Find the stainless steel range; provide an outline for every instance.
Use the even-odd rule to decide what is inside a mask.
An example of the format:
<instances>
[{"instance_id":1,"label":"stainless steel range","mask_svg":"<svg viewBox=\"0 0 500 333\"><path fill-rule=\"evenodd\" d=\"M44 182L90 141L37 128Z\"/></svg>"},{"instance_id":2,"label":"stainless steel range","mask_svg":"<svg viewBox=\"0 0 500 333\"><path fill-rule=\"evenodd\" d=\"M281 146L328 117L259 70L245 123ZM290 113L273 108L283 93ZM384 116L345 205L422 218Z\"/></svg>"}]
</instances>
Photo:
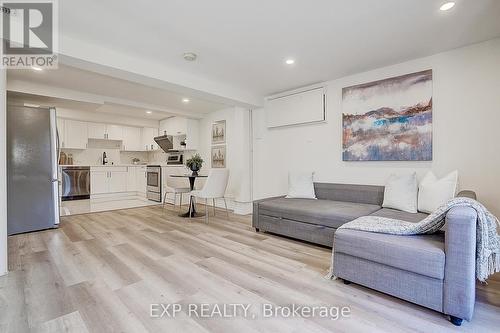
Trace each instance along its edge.
<instances>
[{"instance_id":1,"label":"stainless steel range","mask_svg":"<svg viewBox=\"0 0 500 333\"><path fill-rule=\"evenodd\" d=\"M158 202L162 202L162 192L161 185L162 183L161 166L157 165L147 165L147 199Z\"/></svg>"}]
</instances>

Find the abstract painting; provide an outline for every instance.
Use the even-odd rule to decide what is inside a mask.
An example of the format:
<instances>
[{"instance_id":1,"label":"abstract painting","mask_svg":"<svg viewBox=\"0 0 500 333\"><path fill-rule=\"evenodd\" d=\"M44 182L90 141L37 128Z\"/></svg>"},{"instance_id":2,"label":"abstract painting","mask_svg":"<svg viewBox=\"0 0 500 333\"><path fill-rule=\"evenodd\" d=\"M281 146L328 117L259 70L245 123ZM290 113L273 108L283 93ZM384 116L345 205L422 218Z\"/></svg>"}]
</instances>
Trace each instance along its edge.
<instances>
[{"instance_id":1,"label":"abstract painting","mask_svg":"<svg viewBox=\"0 0 500 333\"><path fill-rule=\"evenodd\" d=\"M226 146L221 146L217 147L212 147L211 157L212 164L212 168L225 168L226 166Z\"/></svg>"},{"instance_id":2,"label":"abstract painting","mask_svg":"<svg viewBox=\"0 0 500 333\"><path fill-rule=\"evenodd\" d=\"M343 135L343 161L432 161L432 70L419 72L354 86L342 89Z\"/></svg>"},{"instance_id":3,"label":"abstract painting","mask_svg":"<svg viewBox=\"0 0 500 333\"><path fill-rule=\"evenodd\" d=\"M226 139L226 122L227 121L223 120L222 121L218 121L214 123L213 122L212 131L212 144L221 144L225 143Z\"/></svg>"}]
</instances>

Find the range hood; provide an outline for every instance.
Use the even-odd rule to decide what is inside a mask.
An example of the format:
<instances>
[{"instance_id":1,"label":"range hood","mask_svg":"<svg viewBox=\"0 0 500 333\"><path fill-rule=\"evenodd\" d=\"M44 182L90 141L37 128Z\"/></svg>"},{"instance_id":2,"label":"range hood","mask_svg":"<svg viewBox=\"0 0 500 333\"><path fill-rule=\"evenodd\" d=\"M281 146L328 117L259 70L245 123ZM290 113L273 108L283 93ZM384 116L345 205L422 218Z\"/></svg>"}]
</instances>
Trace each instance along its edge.
<instances>
[{"instance_id":1,"label":"range hood","mask_svg":"<svg viewBox=\"0 0 500 333\"><path fill-rule=\"evenodd\" d=\"M168 135L164 134L166 135L159 136L154 138L155 142L159 145L162 150L167 153L173 150L172 136Z\"/></svg>"}]
</instances>

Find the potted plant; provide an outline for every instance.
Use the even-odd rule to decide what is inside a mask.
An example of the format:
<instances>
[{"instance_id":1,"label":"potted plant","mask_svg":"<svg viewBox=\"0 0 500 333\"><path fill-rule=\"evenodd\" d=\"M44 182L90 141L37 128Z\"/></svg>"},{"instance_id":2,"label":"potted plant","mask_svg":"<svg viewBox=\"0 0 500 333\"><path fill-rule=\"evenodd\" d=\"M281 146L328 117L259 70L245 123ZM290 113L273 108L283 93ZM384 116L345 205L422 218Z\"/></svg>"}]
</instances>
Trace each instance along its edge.
<instances>
[{"instance_id":1,"label":"potted plant","mask_svg":"<svg viewBox=\"0 0 500 333\"><path fill-rule=\"evenodd\" d=\"M186 166L191 170L193 175L197 176L198 175L198 171L202 168L203 160L199 154L198 153L194 155L191 158L186 161Z\"/></svg>"}]
</instances>

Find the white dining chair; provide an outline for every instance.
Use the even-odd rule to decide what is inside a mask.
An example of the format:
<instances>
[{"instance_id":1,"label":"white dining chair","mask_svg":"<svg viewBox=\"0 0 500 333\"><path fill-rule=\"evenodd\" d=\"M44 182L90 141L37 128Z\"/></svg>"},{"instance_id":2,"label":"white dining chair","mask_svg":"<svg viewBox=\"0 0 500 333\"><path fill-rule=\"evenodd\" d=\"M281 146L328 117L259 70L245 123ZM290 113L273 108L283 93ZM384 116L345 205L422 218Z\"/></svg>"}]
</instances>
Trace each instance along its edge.
<instances>
[{"instance_id":1,"label":"white dining chair","mask_svg":"<svg viewBox=\"0 0 500 333\"><path fill-rule=\"evenodd\" d=\"M225 207L227 217L229 220L229 215L226 201L224 197L228 182L229 174L229 169L211 169L209 172L208 177L202 189L200 190L191 191L190 196L190 200L197 198L205 199L205 220L208 224L209 217L208 202L209 199L212 199L213 207L215 217L215 199L223 199Z\"/></svg>"},{"instance_id":2,"label":"white dining chair","mask_svg":"<svg viewBox=\"0 0 500 333\"><path fill-rule=\"evenodd\" d=\"M171 177L167 175L166 180L165 189L165 193L163 199L163 209L165 206L168 193L173 193L174 196L173 201L174 208L175 207L177 194L180 194L180 202L179 209L183 208L182 205L183 194L191 191L187 183L187 178L179 178ZM186 171L181 168L172 168L171 174L181 175Z\"/></svg>"}]
</instances>

